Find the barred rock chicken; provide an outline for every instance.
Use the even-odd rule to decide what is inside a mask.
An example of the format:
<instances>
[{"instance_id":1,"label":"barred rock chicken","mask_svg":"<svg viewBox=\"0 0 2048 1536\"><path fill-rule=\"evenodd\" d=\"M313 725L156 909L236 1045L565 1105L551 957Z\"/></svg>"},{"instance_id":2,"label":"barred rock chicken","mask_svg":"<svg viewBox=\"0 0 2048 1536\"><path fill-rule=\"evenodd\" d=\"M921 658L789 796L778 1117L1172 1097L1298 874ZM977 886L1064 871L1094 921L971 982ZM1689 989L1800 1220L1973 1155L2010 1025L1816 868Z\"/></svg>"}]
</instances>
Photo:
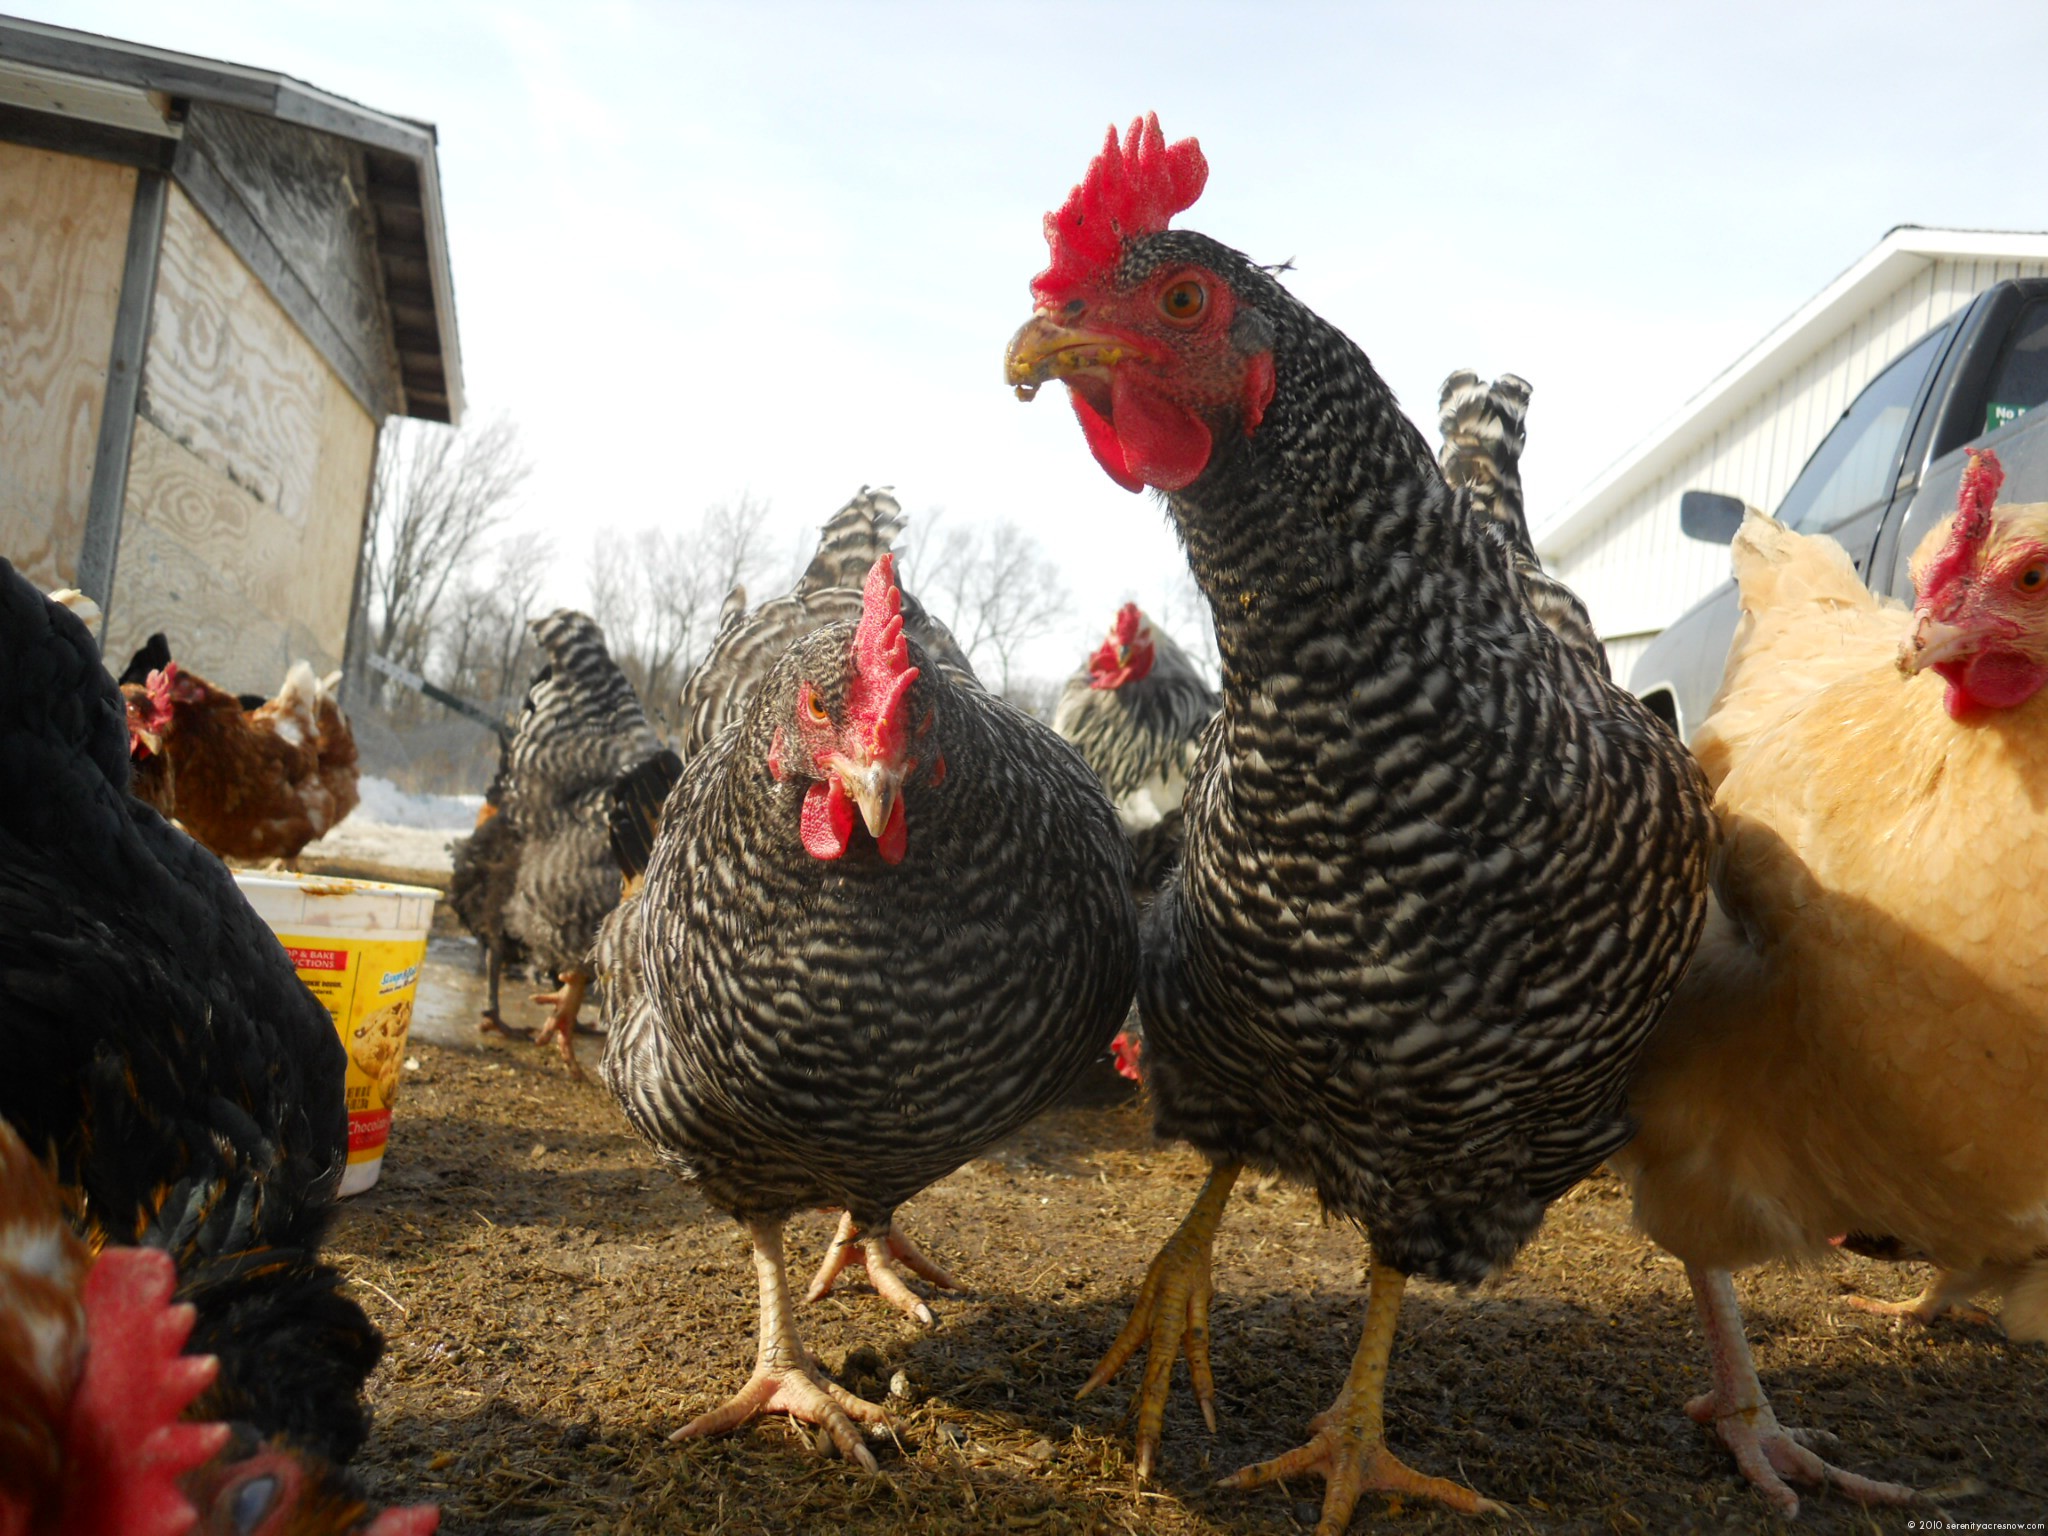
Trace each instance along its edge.
<instances>
[{"instance_id":1,"label":"barred rock chicken","mask_svg":"<svg viewBox=\"0 0 2048 1536\"><path fill-rule=\"evenodd\" d=\"M1444 442L1438 458L1445 481L1454 490L1467 489L1474 513L1490 518L1510 547L1517 580L1532 609L1572 648L1603 675L1608 675L1608 658L1587 610L1570 588L1543 570L1527 525L1519 463L1526 439L1526 416L1532 391L1528 382L1510 373L1487 385L1468 369L1449 374L1439 390L1439 430Z\"/></svg>"},{"instance_id":2,"label":"barred rock chicken","mask_svg":"<svg viewBox=\"0 0 2048 1536\"><path fill-rule=\"evenodd\" d=\"M145 684L124 683L123 692L133 710L155 716L145 738L138 732L134 791L223 857L251 860L290 859L342 821L359 803L356 743L334 692L340 674L321 680L303 660L291 666L277 696L247 708L243 699L168 660L147 673ZM160 636L155 636L124 676L155 653Z\"/></svg>"},{"instance_id":3,"label":"barred rock chicken","mask_svg":"<svg viewBox=\"0 0 2048 1536\"><path fill-rule=\"evenodd\" d=\"M1150 1341L1137 1430L1140 1475L1154 1465L1174 1355L1186 1348L1198 1400L1213 1423L1208 1355L1209 1255L1228 1192L1245 1162L1311 1182L1328 1210L1365 1226L1373 1249L1364 1334L1349 1379L1305 1447L1229 1479L1242 1488L1315 1470L1328 1480L1320 1533L1334 1536L1368 1488L1429 1497L1468 1511L1492 1507L1469 1488L1410 1471L1385 1447L1381 1400L1406 1277L1472 1284L1508 1265L1554 1199L1626 1140L1625 1075L1692 952L1703 916L1711 827L1705 783L1672 734L1545 624L1520 578L1514 541L1443 482L1434 457L1358 348L1242 254L1166 223L1200 194L1208 168L1194 140L1168 146L1151 117L1110 139L1066 205L1045 221L1053 262L1032 283L1038 311L1009 344L1007 376L1025 399L1050 378L1066 381L1089 448L1118 485L1161 490L1218 626L1224 709L1189 778L1182 866L1149 913L1139 994L1158 1131L1190 1141L1215 1164L1193 1211L1150 1269L1131 1320L1082 1390L1093 1391Z\"/></svg>"},{"instance_id":4,"label":"barred rock chicken","mask_svg":"<svg viewBox=\"0 0 2048 1536\"><path fill-rule=\"evenodd\" d=\"M500 1013L500 983L504 970L524 964L526 948L505 930L504 914L517 883L523 841L505 810L510 784L511 739L500 737L500 763L486 791L472 833L453 845L447 899L459 920L478 941L485 962L488 998L480 1026L487 1031L510 1033Z\"/></svg>"},{"instance_id":5,"label":"barred rock chicken","mask_svg":"<svg viewBox=\"0 0 2048 1536\"><path fill-rule=\"evenodd\" d=\"M1180 855L1183 796L1200 737L1220 708L1220 698L1173 639L1156 629L1134 602L1120 608L1104 640L1064 686L1053 715L1053 729L1075 745L1110 795L1133 846L1137 882L1135 893L1141 916ZM1118 1072L1134 1081L1141 1079L1142 1026L1135 1012L1111 1044Z\"/></svg>"},{"instance_id":6,"label":"barred rock chicken","mask_svg":"<svg viewBox=\"0 0 2048 1536\"><path fill-rule=\"evenodd\" d=\"M343 1048L331 1022L216 857L129 794L129 736L123 701L82 624L0 562L0 804L0 1061L0 1113L52 1167L92 1245L159 1248L176 1262L179 1300L197 1309L192 1349L219 1357L220 1371L194 1412L238 1426L237 1439L208 1475L204 1503L231 1510L250 1497L349 1515L321 1529L350 1530L363 1509L330 1466L354 1453L368 1428L360 1394L383 1340L319 1252L346 1154Z\"/></svg>"},{"instance_id":7,"label":"barred rock chicken","mask_svg":"<svg viewBox=\"0 0 2048 1536\"><path fill-rule=\"evenodd\" d=\"M1103 642L1064 685L1053 715L1053 728L1076 747L1104 784L1132 841L1141 889L1155 889L1179 855L1182 798L1200 734L1218 712L1221 700L1175 641L1153 625L1134 602L1120 608Z\"/></svg>"},{"instance_id":8,"label":"barred rock chicken","mask_svg":"<svg viewBox=\"0 0 2048 1536\"><path fill-rule=\"evenodd\" d=\"M1912 560L1918 606L1911 615L1870 595L1841 548L1751 513L1732 548L1744 613L1714 710L1696 734L1726 838L1706 938L1630 1088L1642 1131L1616 1164L1632 1180L1639 1223L1686 1263L1711 1353L1712 1389L1689 1408L1735 1455L1744 1474L1784 1514L1799 1504L1787 1481L1821 1483L1865 1502L1905 1502L1910 1491L1829 1468L1777 1421L1752 1366L1729 1271L1771 1258L1823 1255L1841 1233L1875 1234L1942 1267L1926 1308L2008 1285L2007 1328L2021 1338L2048 1334L2041 1269L2048 1256L2048 810L2041 798L2048 742L2048 504L1994 507L2002 472L1987 452L1964 475L1958 512L1928 535Z\"/></svg>"},{"instance_id":9,"label":"barred rock chicken","mask_svg":"<svg viewBox=\"0 0 2048 1536\"><path fill-rule=\"evenodd\" d=\"M761 1317L755 1372L736 1396L677 1431L677 1439L724 1431L765 1410L821 1424L847 1459L875 1467L855 1422L884 1422L884 1411L828 1381L799 1339L783 1268L782 1226L796 1209L840 1205L882 1289L899 1205L1047 1108L1102 1049L1131 999L1137 954L1129 850L1101 788L1070 746L1005 702L952 679L908 636L890 555L868 576L860 619L825 623L794 641L745 700L736 723L687 761L664 810L643 886L607 923L599 947L610 1025L604 1076L638 1130L751 1234Z\"/></svg>"},{"instance_id":10,"label":"barred rock chicken","mask_svg":"<svg viewBox=\"0 0 2048 1536\"><path fill-rule=\"evenodd\" d=\"M574 1051L574 1030L589 977L589 954L599 925L620 899L620 875L609 848L607 821L610 787L623 771L661 749L631 684L609 654L601 628L586 615L563 608L531 625L546 660L529 690L512 745L508 811L522 844L514 890L504 909L504 931L558 980L558 991L533 999L552 1008L535 1041L554 1042L572 1075L583 1076Z\"/></svg>"}]
</instances>

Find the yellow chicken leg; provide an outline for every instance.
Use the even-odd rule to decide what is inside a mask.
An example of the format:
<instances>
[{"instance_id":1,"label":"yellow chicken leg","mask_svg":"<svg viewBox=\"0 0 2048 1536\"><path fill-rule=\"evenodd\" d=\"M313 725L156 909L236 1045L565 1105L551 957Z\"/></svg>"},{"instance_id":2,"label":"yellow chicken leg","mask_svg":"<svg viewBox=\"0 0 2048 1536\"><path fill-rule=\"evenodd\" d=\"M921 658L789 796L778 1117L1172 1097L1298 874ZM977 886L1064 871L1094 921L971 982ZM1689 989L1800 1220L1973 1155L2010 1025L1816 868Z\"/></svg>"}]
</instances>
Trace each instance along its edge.
<instances>
[{"instance_id":1,"label":"yellow chicken leg","mask_svg":"<svg viewBox=\"0 0 2048 1536\"><path fill-rule=\"evenodd\" d=\"M1977 1270L1956 1271L1938 1269L1922 1293L1911 1301L1890 1301L1853 1294L1846 1298L1848 1305L1855 1309L1893 1318L1901 1324L1910 1322L1929 1325L1946 1317L1974 1327L1995 1328L1996 1322L1988 1312L1971 1304L1971 1298L1985 1285L1985 1277Z\"/></svg>"},{"instance_id":2,"label":"yellow chicken leg","mask_svg":"<svg viewBox=\"0 0 2048 1536\"><path fill-rule=\"evenodd\" d=\"M1211 1432L1216 1428L1213 1379L1209 1357L1209 1311L1213 1290L1211 1257L1216 1230L1242 1165L1232 1161L1214 1166L1191 1211L1151 1264L1128 1322L1076 1395L1083 1398L1113 1378L1144 1342L1148 1359L1137 1403L1136 1467L1139 1478L1149 1477L1157 1455L1175 1356L1185 1350L1196 1399Z\"/></svg>"},{"instance_id":3,"label":"yellow chicken leg","mask_svg":"<svg viewBox=\"0 0 2048 1536\"><path fill-rule=\"evenodd\" d=\"M923 1280L944 1289L958 1289L950 1273L923 1254L910 1238L892 1225L879 1233L857 1231L850 1211L842 1215L831 1246L804 1299L813 1303L829 1294L838 1276L849 1267L864 1266L878 1295L908 1316L928 1327L936 1322L928 1305L911 1290L895 1267L899 1261Z\"/></svg>"},{"instance_id":4,"label":"yellow chicken leg","mask_svg":"<svg viewBox=\"0 0 2048 1536\"><path fill-rule=\"evenodd\" d=\"M1383 1412L1385 1386L1406 1278L1402 1272L1377 1261L1372 1263L1364 1331L1350 1371L1336 1403L1312 1422L1316 1434L1307 1444L1276 1459L1248 1467L1219 1481L1218 1486L1245 1490L1308 1472L1319 1472L1328 1482L1316 1536L1341 1536L1361 1495L1370 1491L1434 1500L1464 1514L1501 1513L1502 1506L1459 1484L1418 1473L1397 1459L1385 1446Z\"/></svg>"},{"instance_id":5,"label":"yellow chicken leg","mask_svg":"<svg viewBox=\"0 0 2048 1536\"><path fill-rule=\"evenodd\" d=\"M533 1003L551 1006L550 1015L533 1038L536 1045L554 1042L573 1078L582 1079L584 1074L574 1052L574 1034L583 996L589 980L588 974L580 969L559 973L557 992L533 995Z\"/></svg>"},{"instance_id":6,"label":"yellow chicken leg","mask_svg":"<svg viewBox=\"0 0 2048 1536\"><path fill-rule=\"evenodd\" d=\"M786 1283L781 1221L748 1221L759 1288L757 1361L750 1380L721 1406L701 1415L668 1437L674 1442L730 1431L762 1412L779 1412L824 1428L844 1458L871 1472L878 1468L855 1422L888 1424L886 1410L858 1397L826 1378L800 1340Z\"/></svg>"}]
</instances>

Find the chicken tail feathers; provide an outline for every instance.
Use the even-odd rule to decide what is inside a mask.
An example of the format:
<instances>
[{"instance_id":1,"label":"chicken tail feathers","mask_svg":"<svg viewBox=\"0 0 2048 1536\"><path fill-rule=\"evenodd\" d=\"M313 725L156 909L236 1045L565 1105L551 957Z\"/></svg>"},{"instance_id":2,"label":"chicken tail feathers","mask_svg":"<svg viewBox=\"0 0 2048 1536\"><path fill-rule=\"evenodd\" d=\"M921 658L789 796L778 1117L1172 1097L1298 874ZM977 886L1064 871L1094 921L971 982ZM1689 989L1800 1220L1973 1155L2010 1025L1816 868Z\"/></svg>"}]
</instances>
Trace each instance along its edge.
<instances>
[{"instance_id":1,"label":"chicken tail feathers","mask_svg":"<svg viewBox=\"0 0 2048 1536\"><path fill-rule=\"evenodd\" d=\"M888 488L865 487L823 525L816 553L796 587L797 595L805 596L835 588L861 589L870 569L881 556L890 552L905 523L899 504Z\"/></svg>"},{"instance_id":2,"label":"chicken tail feathers","mask_svg":"<svg viewBox=\"0 0 2048 1536\"><path fill-rule=\"evenodd\" d=\"M660 828L664 803L682 772L681 758L671 750L663 749L623 773L612 785L607 819L611 850L622 874L630 881L645 873Z\"/></svg>"}]
</instances>

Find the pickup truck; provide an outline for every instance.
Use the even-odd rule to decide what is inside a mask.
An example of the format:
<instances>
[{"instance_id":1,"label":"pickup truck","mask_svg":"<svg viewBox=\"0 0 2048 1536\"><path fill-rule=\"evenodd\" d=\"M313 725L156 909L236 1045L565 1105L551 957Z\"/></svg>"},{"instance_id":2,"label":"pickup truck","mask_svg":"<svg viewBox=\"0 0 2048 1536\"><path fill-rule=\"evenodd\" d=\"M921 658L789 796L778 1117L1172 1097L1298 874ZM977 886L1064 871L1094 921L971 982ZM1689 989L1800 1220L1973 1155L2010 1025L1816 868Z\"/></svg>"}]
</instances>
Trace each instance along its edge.
<instances>
[{"instance_id":1,"label":"pickup truck","mask_svg":"<svg viewBox=\"0 0 2048 1536\"><path fill-rule=\"evenodd\" d=\"M1773 513L1778 520L1804 533L1829 535L1843 545L1871 590L1912 602L1908 561L1927 531L1954 509L1968 447L1996 448L2006 473L2001 502L2048 502L2048 410L2034 410L2048 401L2048 278L1999 282L1903 351L1869 382L1821 441ZM1628 685L1685 738L1704 717L1718 688L1740 608L1732 579L1702 600L1661 633L1637 661ZM1695 489L1681 497L1681 526L1688 537L1728 544L1745 514L1742 501L1731 496Z\"/></svg>"}]
</instances>

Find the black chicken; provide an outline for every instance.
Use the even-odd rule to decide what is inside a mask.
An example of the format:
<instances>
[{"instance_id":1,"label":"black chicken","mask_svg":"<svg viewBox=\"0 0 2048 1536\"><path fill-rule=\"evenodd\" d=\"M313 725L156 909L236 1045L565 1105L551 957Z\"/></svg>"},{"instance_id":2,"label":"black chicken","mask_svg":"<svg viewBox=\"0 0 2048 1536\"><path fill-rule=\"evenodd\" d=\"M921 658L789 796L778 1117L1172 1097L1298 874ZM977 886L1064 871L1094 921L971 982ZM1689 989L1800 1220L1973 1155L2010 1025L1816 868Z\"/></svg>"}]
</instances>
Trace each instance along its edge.
<instances>
[{"instance_id":1,"label":"black chicken","mask_svg":"<svg viewBox=\"0 0 2048 1536\"><path fill-rule=\"evenodd\" d=\"M511 748L508 811L521 845L514 890L503 911L503 927L558 983L558 991L533 999L552 1006L535 1042L554 1041L572 1075L582 1076L574 1051L574 1031L589 973L589 955L599 925L620 899L620 875L610 852L607 821L611 786L623 771L661 749L629 680L611 657L599 625L582 613L563 608L531 625L545 660L528 691Z\"/></svg>"},{"instance_id":2,"label":"black chicken","mask_svg":"<svg viewBox=\"0 0 2048 1536\"><path fill-rule=\"evenodd\" d=\"M382 1349L382 1339L319 1250L347 1153L343 1048L329 1016L300 983L281 945L243 899L220 860L129 794L129 731L123 700L85 627L0 560L0 1058L0 1113L52 1167L91 1242L161 1248L176 1261L179 1298L198 1312L188 1348L220 1358L219 1375L192 1413L245 1427L230 1460L208 1472L200 1504L242 1514L288 1498L363 1514L333 1470L298 1453L343 1462L359 1447L368 1426L359 1394Z\"/></svg>"},{"instance_id":3,"label":"black chicken","mask_svg":"<svg viewBox=\"0 0 2048 1536\"><path fill-rule=\"evenodd\" d=\"M715 1204L748 1226L760 1288L759 1352L751 1381L733 1398L679 1430L677 1438L720 1432L771 1409L823 1425L848 1459L875 1466L854 1421L880 1422L884 1412L826 1380L799 1340L783 1267L781 1228L792 1211L822 1204L845 1208L879 1286L895 1208L1045 1109L1101 1050L1129 1003L1137 964L1129 850L1101 788L1070 746L1005 702L947 677L906 634L891 556L868 576L860 620L828 622L797 639L745 700L736 723L688 761L664 809L644 884L606 924L598 951L610 1024L603 1072L634 1125Z\"/></svg>"},{"instance_id":4,"label":"black chicken","mask_svg":"<svg viewBox=\"0 0 2048 1536\"><path fill-rule=\"evenodd\" d=\"M1208 168L1193 140L1168 147L1151 117L1110 140L1064 208L1045 221L1053 263L1032 282L1038 309L1009 345L1007 376L1026 398L1046 379L1064 379L1095 458L1126 489L1161 489L1217 623L1225 702L1189 780L1183 863L1149 914L1140 998L1158 1129L1193 1142L1216 1166L1192 1213L1152 1265L1132 1319L1083 1390L1102 1384L1149 1338L1138 1430L1140 1471L1153 1465L1174 1354L1186 1347L1199 1402L1213 1420L1207 1350L1210 1245L1230 1187L1245 1161L1311 1182L1328 1209L1367 1228L1373 1257L1364 1335L1347 1383L1307 1446L1231 1479L1242 1488L1315 1469L1329 1479L1320 1533L1335 1536L1366 1488L1433 1497L1469 1511L1490 1506L1469 1489L1409 1471L1384 1446L1384 1380L1407 1276L1473 1284L1509 1263L1556 1197L1627 1139L1626 1074L1698 941L1712 828L1701 774L1667 729L1541 620L1518 575L1515 539L1446 487L1433 456L1357 346L1290 296L1274 274L1211 239L1166 227L1200 192Z\"/></svg>"},{"instance_id":5,"label":"black chicken","mask_svg":"<svg viewBox=\"0 0 2048 1536\"><path fill-rule=\"evenodd\" d=\"M526 947L506 931L504 913L517 884L523 841L510 816L505 813L511 774L511 739L501 737L499 766L487 789L472 833L452 846L447 901L457 917L479 943L486 967L487 1001L479 1026L488 1032L509 1033L500 1009L500 983L504 971L525 964Z\"/></svg>"}]
</instances>

